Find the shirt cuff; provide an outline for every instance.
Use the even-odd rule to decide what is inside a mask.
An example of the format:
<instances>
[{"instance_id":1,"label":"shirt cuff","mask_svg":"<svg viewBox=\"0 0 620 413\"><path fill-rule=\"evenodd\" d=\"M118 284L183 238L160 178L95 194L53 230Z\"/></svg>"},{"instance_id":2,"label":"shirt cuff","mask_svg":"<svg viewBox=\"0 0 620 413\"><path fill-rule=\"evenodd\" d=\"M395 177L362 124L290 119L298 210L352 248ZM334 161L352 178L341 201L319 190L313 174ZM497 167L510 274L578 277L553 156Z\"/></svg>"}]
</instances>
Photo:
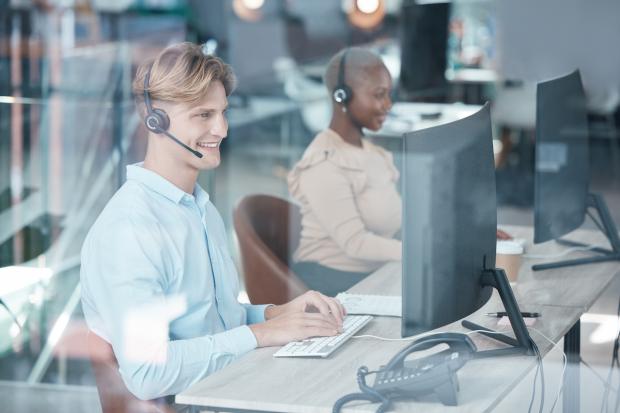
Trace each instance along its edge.
<instances>
[{"instance_id":1,"label":"shirt cuff","mask_svg":"<svg viewBox=\"0 0 620 413\"><path fill-rule=\"evenodd\" d=\"M255 305L245 304L246 312L246 320L247 324L251 324L260 323L265 321L265 309L272 304L260 305Z\"/></svg>"},{"instance_id":2,"label":"shirt cuff","mask_svg":"<svg viewBox=\"0 0 620 413\"><path fill-rule=\"evenodd\" d=\"M249 327L243 324L242 326L231 329L216 335L223 343L224 346L237 356L244 354L256 348L257 346L257 342L256 338Z\"/></svg>"}]
</instances>

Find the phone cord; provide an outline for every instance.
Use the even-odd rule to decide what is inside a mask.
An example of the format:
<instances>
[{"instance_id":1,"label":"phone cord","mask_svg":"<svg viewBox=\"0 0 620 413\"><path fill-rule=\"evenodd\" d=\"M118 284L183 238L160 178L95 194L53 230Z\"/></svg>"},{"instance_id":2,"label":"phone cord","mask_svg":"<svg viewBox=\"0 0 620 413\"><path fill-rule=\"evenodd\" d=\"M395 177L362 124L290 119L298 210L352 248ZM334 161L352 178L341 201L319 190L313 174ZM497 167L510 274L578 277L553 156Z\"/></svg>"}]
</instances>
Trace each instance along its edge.
<instances>
[{"instance_id":1,"label":"phone cord","mask_svg":"<svg viewBox=\"0 0 620 413\"><path fill-rule=\"evenodd\" d=\"M359 400L364 400L372 402L381 402L381 405L377 408L376 413L386 413L391 406L391 401L374 389L367 385L365 378L366 375L370 374L366 366L362 366L358 369L357 376L357 381L361 391L360 393L352 393L342 397L335 402L332 412L335 413L339 413L344 405L350 401Z\"/></svg>"}]
</instances>

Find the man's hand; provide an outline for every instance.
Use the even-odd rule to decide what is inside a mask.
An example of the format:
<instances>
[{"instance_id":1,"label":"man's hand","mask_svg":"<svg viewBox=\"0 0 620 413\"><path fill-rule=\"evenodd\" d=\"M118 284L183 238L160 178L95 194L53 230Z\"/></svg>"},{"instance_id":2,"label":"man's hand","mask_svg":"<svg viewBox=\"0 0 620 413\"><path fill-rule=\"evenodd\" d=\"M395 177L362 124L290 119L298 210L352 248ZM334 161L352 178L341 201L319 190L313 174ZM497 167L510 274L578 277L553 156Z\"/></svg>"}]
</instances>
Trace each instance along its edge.
<instances>
[{"instance_id":1,"label":"man's hand","mask_svg":"<svg viewBox=\"0 0 620 413\"><path fill-rule=\"evenodd\" d=\"M296 312L318 312L326 316L331 316L337 324L341 326L343 319L346 314L346 311L341 303L334 298L326 296L316 291L309 291L285 304L278 306L271 306L266 309L265 316L267 320L287 313Z\"/></svg>"},{"instance_id":2,"label":"man's hand","mask_svg":"<svg viewBox=\"0 0 620 413\"><path fill-rule=\"evenodd\" d=\"M310 337L319 336L333 336L338 334L341 328L334 323L333 318L324 315L320 313L298 312L293 312L280 315L263 323L248 325L257 339L258 347L264 347L282 345L286 344L291 341L299 341Z\"/></svg>"},{"instance_id":3,"label":"man's hand","mask_svg":"<svg viewBox=\"0 0 620 413\"><path fill-rule=\"evenodd\" d=\"M265 311L266 322L250 325L260 347L286 344L291 341L296 341L315 336L332 336L341 332L343 319L347 313L341 303L335 299L314 291L309 291L284 305L267 307Z\"/></svg>"}]
</instances>

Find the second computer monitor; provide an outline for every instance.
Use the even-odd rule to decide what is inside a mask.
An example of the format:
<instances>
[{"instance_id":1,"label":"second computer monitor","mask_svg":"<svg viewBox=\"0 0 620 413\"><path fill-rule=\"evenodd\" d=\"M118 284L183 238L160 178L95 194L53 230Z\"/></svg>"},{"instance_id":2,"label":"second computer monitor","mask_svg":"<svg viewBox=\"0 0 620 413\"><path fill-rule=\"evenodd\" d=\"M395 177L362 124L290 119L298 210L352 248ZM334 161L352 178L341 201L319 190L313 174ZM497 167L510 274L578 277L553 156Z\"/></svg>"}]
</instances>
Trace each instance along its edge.
<instances>
[{"instance_id":1,"label":"second computer monitor","mask_svg":"<svg viewBox=\"0 0 620 413\"><path fill-rule=\"evenodd\" d=\"M575 71L571 74L538 84L537 91L535 202L535 229L534 242L538 243L558 238L579 227L585 220L588 198L589 168L589 141L586 102L579 71Z\"/></svg>"},{"instance_id":2,"label":"second computer monitor","mask_svg":"<svg viewBox=\"0 0 620 413\"><path fill-rule=\"evenodd\" d=\"M409 336L454 322L474 312L490 298L491 287L482 287L481 278L483 270L495 267L496 231L497 224L495 175L493 156L490 112L488 104L475 114L453 123L405 134L403 146L403 172L402 181L403 213L402 336Z\"/></svg>"}]
</instances>

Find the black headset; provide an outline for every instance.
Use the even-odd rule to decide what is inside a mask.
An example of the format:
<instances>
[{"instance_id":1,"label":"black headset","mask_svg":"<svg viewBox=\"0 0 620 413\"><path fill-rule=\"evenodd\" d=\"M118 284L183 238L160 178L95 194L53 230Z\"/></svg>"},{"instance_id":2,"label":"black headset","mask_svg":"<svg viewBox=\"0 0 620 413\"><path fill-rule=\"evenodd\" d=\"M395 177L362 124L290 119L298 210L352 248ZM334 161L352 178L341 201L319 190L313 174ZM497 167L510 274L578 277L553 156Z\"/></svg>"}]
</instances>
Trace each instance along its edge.
<instances>
[{"instance_id":1,"label":"black headset","mask_svg":"<svg viewBox=\"0 0 620 413\"><path fill-rule=\"evenodd\" d=\"M346 57L349 50L345 50L340 61L339 67L338 78L337 84L333 92L332 96L334 101L341 104L346 106L347 103L351 100L352 96L352 91L350 87L345 83L345 67Z\"/></svg>"},{"instance_id":2,"label":"black headset","mask_svg":"<svg viewBox=\"0 0 620 413\"><path fill-rule=\"evenodd\" d=\"M168 130L170 123L169 117L164 110L153 108L151 103L150 96L148 91L150 74L152 66L150 66L145 76L144 83L144 99L147 111L147 115L144 121L148 130L157 134L160 134Z\"/></svg>"},{"instance_id":3,"label":"black headset","mask_svg":"<svg viewBox=\"0 0 620 413\"><path fill-rule=\"evenodd\" d=\"M152 64L146 73L144 81L144 99L147 112L144 122L148 130L157 134L163 134L170 138L174 141L197 157L202 158L203 154L194 150L182 142L170 133L168 131L170 124L170 119L164 110L157 108L153 108L151 103L150 96L148 91L150 74L152 68Z\"/></svg>"}]
</instances>

